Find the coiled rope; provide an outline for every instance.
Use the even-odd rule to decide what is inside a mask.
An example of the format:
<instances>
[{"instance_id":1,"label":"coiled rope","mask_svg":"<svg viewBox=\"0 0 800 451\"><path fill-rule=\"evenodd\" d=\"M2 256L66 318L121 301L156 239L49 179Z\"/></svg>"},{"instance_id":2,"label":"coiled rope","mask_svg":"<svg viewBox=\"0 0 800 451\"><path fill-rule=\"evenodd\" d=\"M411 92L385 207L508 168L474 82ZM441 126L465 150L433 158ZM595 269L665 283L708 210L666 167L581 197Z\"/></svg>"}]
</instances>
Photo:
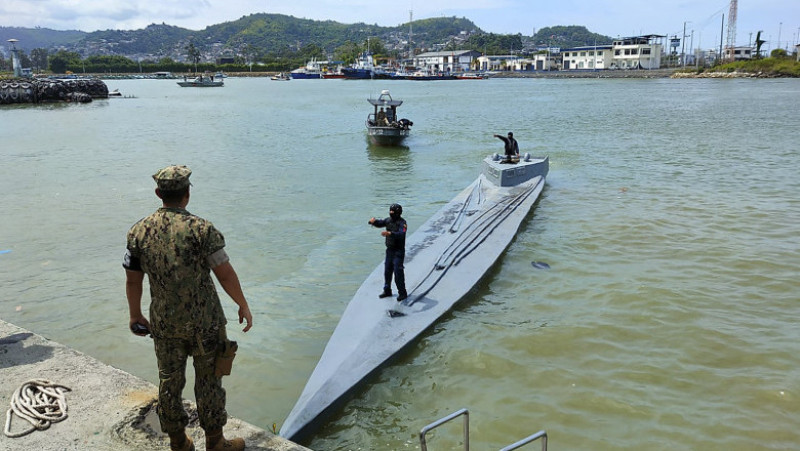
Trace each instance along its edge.
<instances>
[{"instance_id":1,"label":"coiled rope","mask_svg":"<svg viewBox=\"0 0 800 451\"><path fill-rule=\"evenodd\" d=\"M53 423L62 421L67 418L67 406L64 393L70 391L68 387L52 383L48 380L38 379L32 379L16 389L10 401L10 407L7 412L4 433L7 437L12 438L20 437L36 430L46 430ZM32 428L16 433L11 433L11 423L14 414L31 423Z\"/></svg>"}]
</instances>

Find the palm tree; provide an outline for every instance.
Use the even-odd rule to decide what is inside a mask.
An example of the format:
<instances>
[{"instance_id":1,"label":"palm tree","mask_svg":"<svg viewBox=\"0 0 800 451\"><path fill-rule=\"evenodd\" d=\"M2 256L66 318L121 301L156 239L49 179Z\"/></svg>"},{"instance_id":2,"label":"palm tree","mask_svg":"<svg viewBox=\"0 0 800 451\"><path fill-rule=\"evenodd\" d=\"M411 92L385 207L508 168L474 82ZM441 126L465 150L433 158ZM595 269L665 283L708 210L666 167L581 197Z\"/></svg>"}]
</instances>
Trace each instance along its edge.
<instances>
[{"instance_id":1,"label":"palm tree","mask_svg":"<svg viewBox=\"0 0 800 451\"><path fill-rule=\"evenodd\" d=\"M194 64L195 72L197 72L197 65L200 60L200 51L195 47L193 43L191 43L186 47L188 59Z\"/></svg>"}]
</instances>

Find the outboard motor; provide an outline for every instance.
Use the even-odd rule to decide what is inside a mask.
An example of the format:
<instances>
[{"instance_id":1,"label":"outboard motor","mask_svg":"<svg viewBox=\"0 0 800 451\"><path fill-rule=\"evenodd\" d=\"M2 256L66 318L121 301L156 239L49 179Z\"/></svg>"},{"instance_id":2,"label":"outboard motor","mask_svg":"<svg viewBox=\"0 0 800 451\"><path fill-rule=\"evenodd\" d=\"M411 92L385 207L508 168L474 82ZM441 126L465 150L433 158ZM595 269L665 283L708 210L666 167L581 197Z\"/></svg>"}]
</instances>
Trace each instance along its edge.
<instances>
[{"instance_id":1,"label":"outboard motor","mask_svg":"<svg viewBox=\"0 0 800 451\"><path fill-rule=\"evenodd\" d=\"M413 122L405 118L398 120L398 124L404 129L407 129L413 126Z\"/></svg>"}]
</instances>

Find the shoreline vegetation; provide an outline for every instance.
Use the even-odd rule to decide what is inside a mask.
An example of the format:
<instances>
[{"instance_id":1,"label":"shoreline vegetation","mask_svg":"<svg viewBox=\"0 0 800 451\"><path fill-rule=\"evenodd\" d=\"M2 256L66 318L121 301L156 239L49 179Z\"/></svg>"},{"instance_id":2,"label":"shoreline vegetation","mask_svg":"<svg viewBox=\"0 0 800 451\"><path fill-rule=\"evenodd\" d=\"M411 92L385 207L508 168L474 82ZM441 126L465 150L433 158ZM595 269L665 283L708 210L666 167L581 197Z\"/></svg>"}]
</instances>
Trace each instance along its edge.
<instances>
[{"instance_id":1,"label":"shoreline vegetation","mask_svg":"<svg viewBox=\"0 0 800 451\"><path fill-rule=\"evenodd\" d=\"M737 61L709 68L689 68L676 72L673 78L796 78L800 77L800 62L788 57L771 57L760 59Z\"/></svg>"}]
</instances>

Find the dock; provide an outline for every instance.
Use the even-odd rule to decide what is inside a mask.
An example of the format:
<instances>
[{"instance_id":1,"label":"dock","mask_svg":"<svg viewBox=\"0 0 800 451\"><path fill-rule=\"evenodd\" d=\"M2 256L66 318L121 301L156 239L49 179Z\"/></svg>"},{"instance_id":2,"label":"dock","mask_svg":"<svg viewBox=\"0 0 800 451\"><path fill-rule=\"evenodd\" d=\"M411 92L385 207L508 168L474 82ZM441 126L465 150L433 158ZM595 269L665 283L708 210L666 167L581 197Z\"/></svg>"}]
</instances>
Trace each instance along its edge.
<instances>
[{"instance_id":1,"label":"dock","mask_svg":"<svg viewBox=\"0 0 800 451\"><path fill-rule=\"evenodd\" d=\"M99 361L87 355L12 324L0 320L0 403L4 428L11 400L16 390L31 379L43 379L70 389L65 394L68 416L62 421L52 423L48 429L34 431L20 437L12 438L0 433L0 450L28 450L47 451L80 450L137 451L169 449L168 436L161 432L155 409L158 390L156 385ZM224 429L226 437L240 436L245 439L247 450L273 451L302 451L308 449L239 419L230 417ZM185 400L184 405L189 413L190 421L187 432L193 439L198 450L206 448L204 434L197 421L196 408L193 402ZM10 429L12 433L24 431L31 428L30 423L14 415Z\"/></svg>"}]
</instances>

